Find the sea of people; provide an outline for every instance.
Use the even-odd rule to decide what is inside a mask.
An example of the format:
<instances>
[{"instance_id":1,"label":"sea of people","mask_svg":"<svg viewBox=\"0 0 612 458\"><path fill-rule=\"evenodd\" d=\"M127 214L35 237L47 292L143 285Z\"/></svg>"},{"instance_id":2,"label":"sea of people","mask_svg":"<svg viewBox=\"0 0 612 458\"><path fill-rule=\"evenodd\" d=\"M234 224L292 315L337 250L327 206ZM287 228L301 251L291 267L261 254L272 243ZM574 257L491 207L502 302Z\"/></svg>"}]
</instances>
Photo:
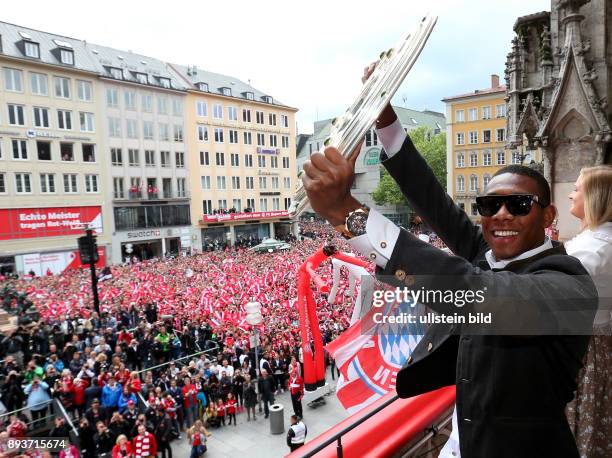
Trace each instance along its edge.
<instances>
[{"instance_id":1,"label":"sea of people","mask_svg":"<svg viewBox=\"0 0 612 458\"><path fill-rule=\"evenodd\" d=\"M296 300L297 269L325 241L343 251L352 250L327 224L319 221L302 222L300 240L291 239L291 250L260 254L241 247L170 259L155 259L104 269L99 280L100 314L92 310L91 284L88 270L72 270L42 277L0 278L0 300L4 309L20 317L17 329L0 337L0 391L0 457L9 456L8 440L32 434L51 416L54 422L49 437L73 437L70 432L78 431L78 442L55 454L61 457L118 457L172 455L170 442L184 436L191 442L193 458L205 452L209 429L236 424L236 414L248 413L247 421L256 421L255 405L263 403L265 417L273 394L286 389L290 372L301 371ZM349 282L343 276L335 304L329 304L323 294L315 293L317 311L325 341L330 341L348 326L354 300L344 294ZM251 326L246 322L245 305L252 300L261 303L264 321L258 328L260 340L255 344ZM324 280L332 276L329 268L320 270ZM255 345L261 361L255 360Z\"/></svg>"}]
</instances>

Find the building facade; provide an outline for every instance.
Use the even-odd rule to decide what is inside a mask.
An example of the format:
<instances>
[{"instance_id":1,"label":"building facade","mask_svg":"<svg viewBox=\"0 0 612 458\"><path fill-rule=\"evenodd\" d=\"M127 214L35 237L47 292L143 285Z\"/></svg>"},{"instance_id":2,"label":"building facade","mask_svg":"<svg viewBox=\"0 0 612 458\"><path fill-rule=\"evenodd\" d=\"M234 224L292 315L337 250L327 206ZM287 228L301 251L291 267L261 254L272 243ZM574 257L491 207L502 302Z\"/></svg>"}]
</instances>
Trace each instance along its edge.
<instances>
[{"instance_id":1,"label":"building facade","mask_svg":"<svg viewBox=\"0 0 612 458\"><path fill-rule=\"evenodd\" d=\"M38 275L50 272L56 273L80 264L77 247L77 237L83 235L84 226L95 228L98 238L100 264L109 255L112 227L109 204L105 197L108 181L99 111L100 106L98 72L95 64L81 41L0 22L0 267L7 271L28 272L33 271Z\"/></svg>"},{"instance_id":2,"label":"building facade","mask_svg":"<svg viewBox=\"0 0 612 458\"><path fill-rule=\"evenodd\" d=\"M268 95L235 78L189 67L172 64L172 69L181 76L188 87L185 110L187 148L190 152L191 214L192 223L197 231L195 245L205 249L216 242L220 244L285 235L295 230L287 212L297 181L295 157L295 109L284 105Z\"/></svg>"},{"instance_id":3,"label":"building facade","mask_svg":"<svg viewBox=\"0 0 612 458\"><path fill-rule=\"evenodd\" d=\"M608 0L551 0L551 12L542 12L518 18L513 29L516 33L506 64L506 75L508 106L508 148L512 151L531 150L538 147L542 150L545 176L551 184L553 196L559 215L558 227L561 240L571 238L579 229L579 221L569 214L570 203L566 196L571 192L582 167L612 162L612 132L610 125L612 106L609 102L612 89L612 6Z\"/></svg>"},{"instance_id":4,"label":"building facade","mask_svg":"<svg viewBox=\"0 0 612 458\"><path fill-rule=\"evenodd\" d=\"M380 182L380 163L379 158L382 151L382 146L376 134L375 129L371 129L366 135L360 152L355 165L355 179L352 192L356 199L370 207L376 209L397 224L404 225L408 224L408 209L402 206L386 205L379 205L374 202L372 194L377 188ZM419 111L393 106L404 129L407 133L420 127L425 127L431 130L431 135L442 133L446 127L446 120L443 114L431 111ZM300 146L297 161L298 172L303 169L303 165L313 152L321 150L330 134L332 119L315 122L312 136L302 134L298 137L297 141Z\"/></svg>"},{"instance_id":5,"label":"building facade","mask_svg":"<svg viewBox=\"0 0 612 458\"><path fill-rule=\"evenodd\" d=\"M447 120L447 190L453 199L470 217L474 222L479 223L480 219L476 206L475 197L482 193L493 175L502 167L511 164L527 164L541 161L539 152L506 151L505 147L506 143L506 87L499 84L499 76L491 75L491 87L464 94L445 98Z\"/></svg>"}]
</instances>

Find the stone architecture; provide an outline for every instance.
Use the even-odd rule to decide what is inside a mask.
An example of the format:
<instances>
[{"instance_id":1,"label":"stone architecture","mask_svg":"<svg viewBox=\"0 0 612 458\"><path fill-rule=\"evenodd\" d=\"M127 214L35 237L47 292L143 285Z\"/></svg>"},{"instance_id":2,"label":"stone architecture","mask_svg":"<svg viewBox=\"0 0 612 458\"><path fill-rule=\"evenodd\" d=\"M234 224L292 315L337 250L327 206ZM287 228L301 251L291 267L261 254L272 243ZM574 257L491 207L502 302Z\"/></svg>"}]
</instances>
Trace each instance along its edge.
<instances>
[{"instance_id":1,"label":"stone architecture","mask_svg":"<svg viewBox=\"0 0 612 458\"><path fill-rule=\"evenodd\" d=\"M553 187L553 198L559 209L559 227L561 240L574 235L578 229L578 221L569 214L569 202L567 197L582 167L612 162L612 132L610 128L612 109L609 104L609 95L612 89L612 4L607 0L551 0L551 12L542 12L518 18L514 27L516 34L506 64L508 134L507 148L520 154L540 147L543 154L544 173Z\"/></svg>"}]
</instances>

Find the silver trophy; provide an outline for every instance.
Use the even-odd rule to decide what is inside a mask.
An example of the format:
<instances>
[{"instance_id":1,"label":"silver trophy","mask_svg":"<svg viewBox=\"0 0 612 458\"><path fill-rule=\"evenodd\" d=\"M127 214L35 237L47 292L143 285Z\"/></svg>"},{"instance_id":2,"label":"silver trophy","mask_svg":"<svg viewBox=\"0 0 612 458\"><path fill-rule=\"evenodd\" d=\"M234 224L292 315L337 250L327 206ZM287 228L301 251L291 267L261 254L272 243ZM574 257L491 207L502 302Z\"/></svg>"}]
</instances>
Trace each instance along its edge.
<instances>
[{"instance_id":1,"label":"silver trophy","mask_svg":"<svg viewBox=\"0 0 612 458\"><path fill-rule=\"evenodd\" d=\"M333 120L330 136L325 142L325 146L334 146L347 158L353 151L390 101L419 56L427 41L437 21L437 16L427 15L421 21L416 30L409 33L400 41L396 47L382 53L375 69L362 88L361 92L354 102L342 116ZM299 217L309 203L301 178L289 209L289 215L294 218Z\"/></svg>"}]
</instances>

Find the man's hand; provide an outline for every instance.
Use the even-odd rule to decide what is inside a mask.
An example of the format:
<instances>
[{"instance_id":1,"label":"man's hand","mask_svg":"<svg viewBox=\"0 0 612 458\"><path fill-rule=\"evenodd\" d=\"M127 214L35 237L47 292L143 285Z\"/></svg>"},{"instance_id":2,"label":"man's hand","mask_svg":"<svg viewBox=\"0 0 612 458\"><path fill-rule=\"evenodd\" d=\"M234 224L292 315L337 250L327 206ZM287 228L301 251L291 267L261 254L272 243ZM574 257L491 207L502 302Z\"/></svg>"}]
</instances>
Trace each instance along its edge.
<instances>
[{"instance_id":1,"label":"man's hand","mask_svg":"<svg viewBox=\"0 0 612 458\"><path fill-rule=\"evenodd\" d=\"M354 173L355 163L361 148L361 142L347 159L335 147L326 147L323 153L319 152L313 153L310 158L304 165L303 184L312 207L315 212L327 220L334 226L343 224L348 213L362 206L351 194L350 190L354 180Z\"/></svg>"}]
</instances>

